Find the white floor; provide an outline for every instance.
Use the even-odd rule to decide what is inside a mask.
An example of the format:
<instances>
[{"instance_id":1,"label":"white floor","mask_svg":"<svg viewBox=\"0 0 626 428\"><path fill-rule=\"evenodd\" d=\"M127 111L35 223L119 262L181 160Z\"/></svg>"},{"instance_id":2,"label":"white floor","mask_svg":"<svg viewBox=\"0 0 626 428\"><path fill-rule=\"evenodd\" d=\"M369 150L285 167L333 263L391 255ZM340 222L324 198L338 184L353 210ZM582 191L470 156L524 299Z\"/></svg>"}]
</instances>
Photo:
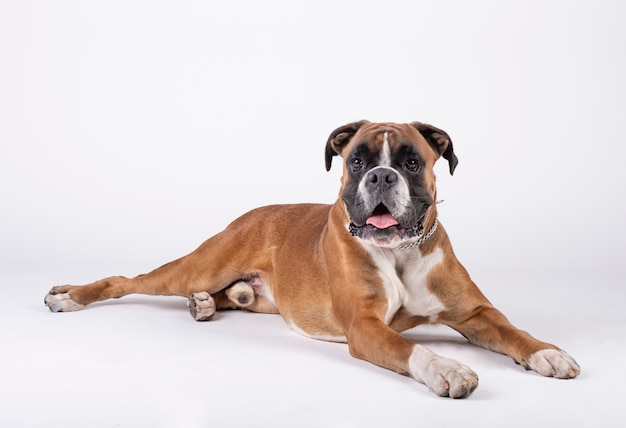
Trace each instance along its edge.
<instances>
[{"instance_id":1,"label":"white floor","mask_svg":"<svg viewBox=\"0 0 626 428\"><path fill-rule=\"evenodd\" d=\"M5 306L0 314L2 352L0 356L2 366L0 426L23 427L50 426L77 427L339 427L420 426L595 427L612 425L624 416L623 399L626 316L620 307L624 297L618 282L571 282L572 293L560 296L549 292L551 285L548 281L498 283L487 281L490 297L515 324L569 351L584 369L579 379L566 381L544 378L524 370L505 357L468 345L453 331L437 327L419 328L405 333L441 354L462 361L480 374L480 387L466 400L441 399L413 380L350 357L346 345L314 341L290 331L279 316L254 314L237 311L221 312L212 322L195 323L187 312L184 299L134 296L95 305L76 313L51 314L43 304L43 296L58 274L42 274L1 278Z\"/></svg>"}]
</instances>

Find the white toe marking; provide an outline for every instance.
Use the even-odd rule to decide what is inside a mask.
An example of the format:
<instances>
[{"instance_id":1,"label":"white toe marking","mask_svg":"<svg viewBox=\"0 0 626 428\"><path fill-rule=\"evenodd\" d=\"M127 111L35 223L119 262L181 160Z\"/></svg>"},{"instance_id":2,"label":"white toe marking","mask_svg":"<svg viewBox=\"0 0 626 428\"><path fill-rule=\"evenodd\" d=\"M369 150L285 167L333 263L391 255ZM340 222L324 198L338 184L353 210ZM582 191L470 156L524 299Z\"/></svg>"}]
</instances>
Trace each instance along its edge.
<instances>
[{"instance_id":1,"label":"white toe marking","mask_svg":"<svg viewBox=\"0 0 626 428\"><path fill-rule=\"evenodd\" d=\"M564 351L553 349L543 349L532 354L528 361L529 368L544 376L554 377L563 379L576 377L580 372L580 367L573 357L572 357Z\"/></svg>"},{"instance_id":2,"label":"white toe marking","mask_svg":"<svg viewBox=\"0 0 626 428\"><path fill-rule=\"evenodd\" d=\"M214 315L216 311L214 299L212 297L208 292L200 292L198 293L193 293L188 301L188 306L192 315L195 320L199 321L208 320Z\"/></svg>"},{"instance_id":3,"label":"white toe marking","mask_svg":"<svg viewBox=\"0 0 626 428\"><path fill-rule=\"evenodd\" d=\"M436 394L442 396L449 396L455 398L463 398L469 396L478 385L478 375L468 367L454 360L438 356L427 348L421 345L416 344L412 353L409 359L409 370L412 377L418 381L423 383L431 389Z\"/></svg>"},{"instance_id":4,"label":"white toe marking","mask_svg":"<svg viewBox=\"0 0 626 428\"><path fill-rule=\"evenodd\" d=\"M243 281L239 281L230 287L226 290L226 294L229 300L238 306L245 307L250 306L254 302L255 298L254 293L254 289L247 283Z\"/></svg>"},{"instance_id":5,"label":"white toe marking","mask_svg":"<svg viewBox=\"0 0 626 428\"><path fill-rule=\"evenodd\" d=\"M79 310L84 308L84 305L74 302L70 297L69 293L63 293L59 294L48 294L45 299L45 302L52 312L70 312Z\"/></svg>"}]
</instances>

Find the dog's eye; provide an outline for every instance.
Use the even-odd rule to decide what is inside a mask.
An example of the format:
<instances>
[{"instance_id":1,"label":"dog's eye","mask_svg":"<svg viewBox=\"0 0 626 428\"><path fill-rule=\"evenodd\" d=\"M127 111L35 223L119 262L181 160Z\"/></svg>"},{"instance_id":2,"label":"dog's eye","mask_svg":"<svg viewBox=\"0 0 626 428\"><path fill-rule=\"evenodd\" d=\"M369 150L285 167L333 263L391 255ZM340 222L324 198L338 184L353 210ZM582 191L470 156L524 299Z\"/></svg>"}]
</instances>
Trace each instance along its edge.
<instances>
[{"instance_id":1,"label":"dog's eye","mask_svg":"<svg viewBox=\"0 0 626 428\"><path fill-rule=\"evenodd\" d=\"M362 169L364 165L364 163L361 159L355 158L351 160L350 164L351 168L354 172L358 171Z\"/></svg>"},{"instance_id":2,"label":"dog's eye","mask_svg":"<svg viewBox=\"0 0 626 428\"><path fill-rule=\"evenodd\" d=\"M419 163L417 160L413 159L408 159L410 160L407 160L404 166L408 171L412 172L416 172L419 168Z\"/></svg>"}]
</instances>

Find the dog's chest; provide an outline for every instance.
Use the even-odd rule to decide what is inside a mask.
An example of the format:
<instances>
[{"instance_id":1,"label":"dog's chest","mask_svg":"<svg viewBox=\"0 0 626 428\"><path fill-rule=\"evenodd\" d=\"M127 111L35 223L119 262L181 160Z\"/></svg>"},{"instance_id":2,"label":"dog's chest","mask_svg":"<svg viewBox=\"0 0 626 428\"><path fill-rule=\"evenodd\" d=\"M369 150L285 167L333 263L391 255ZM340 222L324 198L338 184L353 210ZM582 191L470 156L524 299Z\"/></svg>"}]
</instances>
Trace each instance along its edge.
<instances>
[{"instance_id":1,"label":"dog's chest","mask_svg":"<svg viewBox=\"0 0 626 428\"><path fill-rule=\"evenodd\" d=\"M410 254L398 254L391 250L377 250L370 252L379 270L387 298L388 305L384 321L389 324L397 312L402 309L412 315L425 317L432 319L446 308L437 297L429 289L427 284L429 272L443 261L443 253L441 248L423 256L418 253Z\"/></svg>"}]
</instances>

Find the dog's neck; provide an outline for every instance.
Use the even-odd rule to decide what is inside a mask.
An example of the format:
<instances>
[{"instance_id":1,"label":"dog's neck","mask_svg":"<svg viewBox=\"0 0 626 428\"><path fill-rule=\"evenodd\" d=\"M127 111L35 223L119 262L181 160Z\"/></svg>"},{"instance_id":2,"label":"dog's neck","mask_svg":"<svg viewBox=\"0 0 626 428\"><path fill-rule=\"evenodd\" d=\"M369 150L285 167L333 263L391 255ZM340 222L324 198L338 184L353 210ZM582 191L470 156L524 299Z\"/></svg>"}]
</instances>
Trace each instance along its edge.
<instances>
[{"instance_id":1,"label":"dog's neck","mask_svg":"<svg viewBox=\"0 0 626 428\"><path fill-rule=\"evenodd\" d=\"M438 220L436 217L430 230L426 234L422 234L417 241L416 241L398 246L396 249L405 250L409 250L420 246L430 238L435 232L437 228L438 224Z\"/></svg>"}]
</instances>

